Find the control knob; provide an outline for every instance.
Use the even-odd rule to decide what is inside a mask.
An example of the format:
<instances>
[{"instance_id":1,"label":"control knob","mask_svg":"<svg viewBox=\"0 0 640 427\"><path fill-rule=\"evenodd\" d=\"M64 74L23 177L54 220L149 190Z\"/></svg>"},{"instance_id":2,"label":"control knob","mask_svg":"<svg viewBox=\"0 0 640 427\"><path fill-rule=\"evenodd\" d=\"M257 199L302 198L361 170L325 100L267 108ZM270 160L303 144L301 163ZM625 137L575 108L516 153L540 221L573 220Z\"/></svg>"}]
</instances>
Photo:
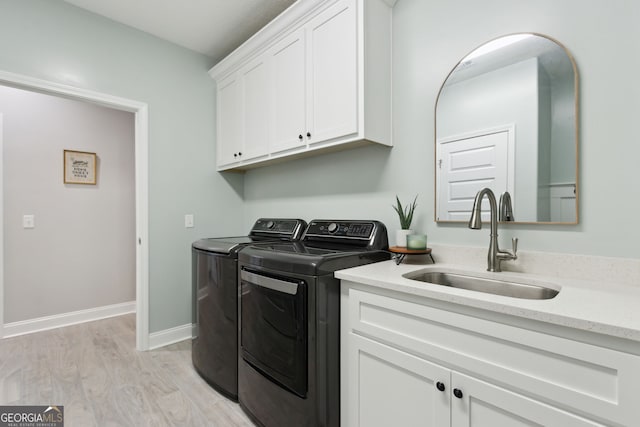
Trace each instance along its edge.
<instances>
[{"instance_id":1,"label":"control knob","mask_svg":"<svg viewBox=\"0 0 640 427\"><path fill-rule=\"evenodd\" d=\"M273 228L275 224L274 221L268 221L266 225L266 228L269 229Z\"/></svg>"},{"instance_id":2,"label":"control knob","mask_svg":"<svg viewBox=\"0 0 640 427\"><path fill-rule=\"evenodd\" d=\"M328 232L331 233L335 233L338 229L338 224L334 223L330 223L327 228Z\"/></svg>"}]
</instances>

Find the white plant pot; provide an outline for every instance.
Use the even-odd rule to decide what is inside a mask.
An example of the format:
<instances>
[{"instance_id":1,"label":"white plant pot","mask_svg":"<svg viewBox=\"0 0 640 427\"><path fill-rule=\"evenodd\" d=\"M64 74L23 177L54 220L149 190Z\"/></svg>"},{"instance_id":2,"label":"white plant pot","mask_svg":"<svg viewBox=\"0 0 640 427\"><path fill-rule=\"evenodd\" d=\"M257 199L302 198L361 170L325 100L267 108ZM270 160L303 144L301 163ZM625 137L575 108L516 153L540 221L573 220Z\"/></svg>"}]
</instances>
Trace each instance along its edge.
<instances>
[{"instance_id":1,"label":"white plant pot","mask_svg":"<svg viewBox=\"0 0 640 427\"><path fill-rule=\"evenodd\" d=\"M399 229L397 230L396 231L396 246L401 247L406 247L406 236L414 233L412 229Z\"/></svg>"}]
</instances>

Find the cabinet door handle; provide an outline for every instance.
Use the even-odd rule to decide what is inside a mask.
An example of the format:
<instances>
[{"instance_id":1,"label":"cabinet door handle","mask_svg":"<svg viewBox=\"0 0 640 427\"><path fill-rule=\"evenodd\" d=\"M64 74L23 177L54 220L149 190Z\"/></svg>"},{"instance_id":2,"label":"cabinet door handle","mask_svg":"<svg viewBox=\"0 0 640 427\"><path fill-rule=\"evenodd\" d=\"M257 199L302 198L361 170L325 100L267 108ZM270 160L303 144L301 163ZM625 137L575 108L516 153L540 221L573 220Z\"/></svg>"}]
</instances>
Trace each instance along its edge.
<instances>
[{"instance_id":1,"label":"cabinet door handle","mask_svg":"<svg viewBox=\"0 0 640 427\"><path fill-rule=\"evenodd\" d=\"M239 155L236 153L234 153L233 156L236 157Z\"/></svg>"},{"instance_id":2,"label":"cabinet door handle","mask_svg":"<svg viewBox=\"0 0 640 427\"><path fill-rule=\"evenodd\" d=\"M463 392L459 389L455 388L453 391L454 396L457 398L461 399L463 396Z\"/></svg>"},{"instance_id":3,"label":"cabinet door handle","mask_svg":"<svg viewBox=\"0 0 640 427\"><path fill-rule=\"evenodd\" d=\"M303 135L301 134L300 133L298 137L301 142L303 139Z\"/></svg>"},{"instance_id":4,"label":"cabinet door handle","mask_svg":"<svg viewBox=\"0 0 640 427\"><path fill-rule=\"evenodd\" d=\"M309 132L306 133L307 138L310 138L311 137L311 133Z\"/></svg>"},{"instance_id":5,"label":"cabinet door handle","mask_svg":"<svg viewBox=\"0 0 640 427\"><path fill-rule=\"evenodd\" d=\"M446 388L444 383L438 381L436 384L436 388L440 391L442 392L445 391L445 387Z\"/></svg>"},{"instance_id":6,"label":"cabinet door handle","mask_svg":"<svg viewBox=\"0 0 640 427\"><path fill-rule=\"evenodd\" d=\"M238 152L238 155L241 156L242 156L242 152Z\"/></svg>"}]
</instances>

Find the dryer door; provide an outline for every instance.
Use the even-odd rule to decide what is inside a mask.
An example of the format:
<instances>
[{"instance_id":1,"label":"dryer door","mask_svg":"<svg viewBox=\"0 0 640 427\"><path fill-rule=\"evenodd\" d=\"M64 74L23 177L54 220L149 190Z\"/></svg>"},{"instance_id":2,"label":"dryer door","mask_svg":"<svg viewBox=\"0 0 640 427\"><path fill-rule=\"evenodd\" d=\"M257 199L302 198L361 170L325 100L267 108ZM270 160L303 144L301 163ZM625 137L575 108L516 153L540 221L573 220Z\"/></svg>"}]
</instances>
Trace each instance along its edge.
<instances>
[{"instance_id":1,"label":"dryer door","mask_svg":"<svg viewBox=\"0 0 640 427\"><path fill-rule=\"evenodd\" d=\"M243 359L272 381L304 398L307 394L307 287L304 281L288 278L267 276L244 268L241 272L241 329L240 333L241 351Z\"/></svg>"}]
</instances>

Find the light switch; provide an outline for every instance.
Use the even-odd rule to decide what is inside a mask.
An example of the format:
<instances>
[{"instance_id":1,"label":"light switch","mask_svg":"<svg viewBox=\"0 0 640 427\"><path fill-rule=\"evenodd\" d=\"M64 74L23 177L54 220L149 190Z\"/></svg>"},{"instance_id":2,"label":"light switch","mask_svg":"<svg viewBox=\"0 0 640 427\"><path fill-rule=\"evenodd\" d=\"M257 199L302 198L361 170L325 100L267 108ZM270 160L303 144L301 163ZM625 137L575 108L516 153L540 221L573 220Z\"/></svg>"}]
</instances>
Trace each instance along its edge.
<instances>
[{"instance_id":1,"label":"light switch","mask_svg":"<svg viewBox=\"0 0 640 427\"><path fill-rule=\"evenodd\" d=\"M23 228L28 229L33 229L35 226L35 216L33 215L23 215Z\"/></svg>"},{"instance_id":2,"label":"light switch","mask_svg":"<svg viewBox=\"0 0 640 427\"><path fill-rule=\"evenodd\" d=\"M186 214L185 217L185 228L193 228L194 226L194 215L192 214Z\"/></svg>"}]
</instances>

